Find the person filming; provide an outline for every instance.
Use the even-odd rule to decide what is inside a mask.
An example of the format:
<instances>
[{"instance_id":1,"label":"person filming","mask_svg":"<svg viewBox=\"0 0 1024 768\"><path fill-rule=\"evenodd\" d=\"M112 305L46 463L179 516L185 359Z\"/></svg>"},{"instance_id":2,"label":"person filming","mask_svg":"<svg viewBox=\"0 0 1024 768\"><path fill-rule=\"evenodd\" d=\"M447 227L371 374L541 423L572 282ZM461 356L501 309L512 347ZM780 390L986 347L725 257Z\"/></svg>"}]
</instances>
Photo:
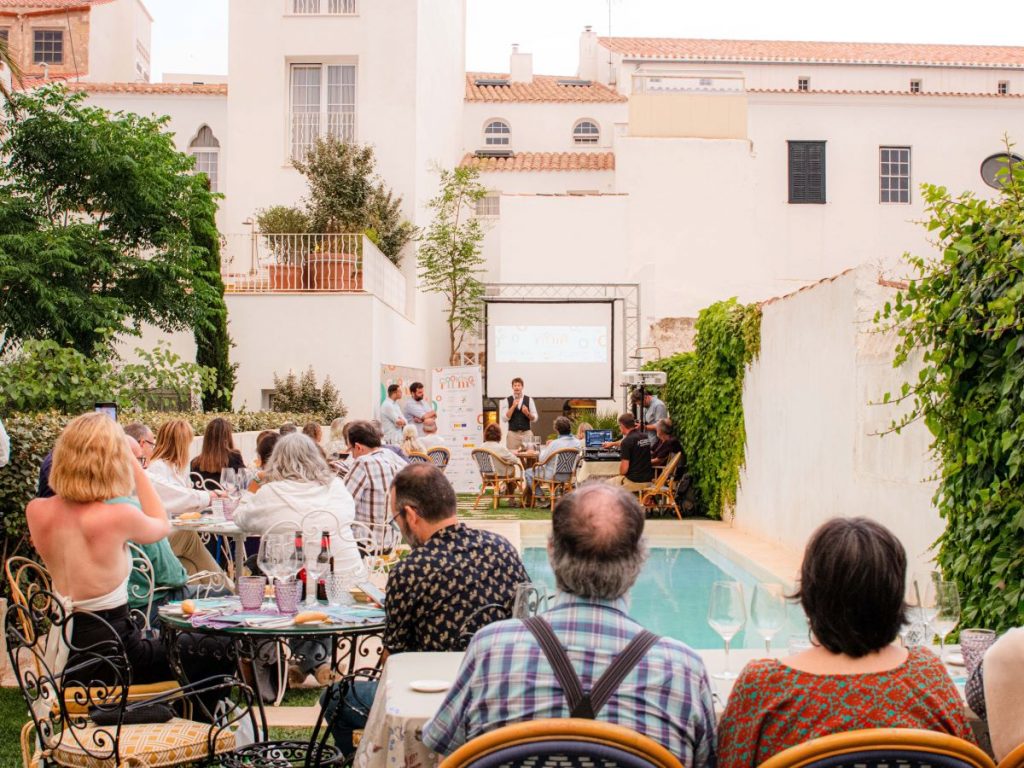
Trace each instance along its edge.
<instances>
[{"instance_id":1,"label":"person filming","mask_svg":"<svg viewBox=\"0 0 1024 768\"><path fill-rule=\"evenodd\" d=\"M533 441L532 425L539 417L534 401L523 393L524 383L521 378L517 377L511 381L513 393L506 400L506 408L503 414L503 421L507 422L506 446L512 451L519 450L524 443Z\"/></svg>"}]
</instances>

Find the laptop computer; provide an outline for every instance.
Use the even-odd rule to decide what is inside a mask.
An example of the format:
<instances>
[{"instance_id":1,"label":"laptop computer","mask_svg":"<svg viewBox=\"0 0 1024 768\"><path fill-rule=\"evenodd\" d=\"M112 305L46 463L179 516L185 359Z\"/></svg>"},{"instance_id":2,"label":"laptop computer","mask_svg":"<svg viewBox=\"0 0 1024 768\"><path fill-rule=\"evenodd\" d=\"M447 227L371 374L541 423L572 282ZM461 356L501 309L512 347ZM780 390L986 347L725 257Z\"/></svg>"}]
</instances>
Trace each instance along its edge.
<instances>
[{"instance_id":1,"label":"laptop computer","mask_svg":"<svg viewBox=\"0 0 1024 768\"><path fill-rule=\"evenodd\" d=\"M610 460L617 460L621 457L617 447L607 449L603 448L603 443L613 441L613 432L609 429L591 429L584 432L584 459L593 461Z\"/></svg>"}]
</instances>

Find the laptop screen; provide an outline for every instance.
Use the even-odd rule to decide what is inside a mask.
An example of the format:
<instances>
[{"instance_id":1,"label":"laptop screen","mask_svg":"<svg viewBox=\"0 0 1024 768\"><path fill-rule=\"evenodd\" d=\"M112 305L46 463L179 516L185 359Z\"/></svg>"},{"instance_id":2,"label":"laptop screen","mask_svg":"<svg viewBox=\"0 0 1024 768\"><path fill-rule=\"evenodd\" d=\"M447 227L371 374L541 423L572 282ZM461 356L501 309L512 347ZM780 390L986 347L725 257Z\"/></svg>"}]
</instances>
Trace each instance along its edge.
<instances>
[{"instance_id":1,"label":"laptop screen","mask_svg":"<svg viewBox=\"0 0 1024 768\"><path fill-rule=\"evenodd\" d=\"M590 449L601 448L604 442L611 442L613 439L612 434L612 430L608 429L602 430L593 429L585 431L585 448Z\"/></svg>"}]
</instances>

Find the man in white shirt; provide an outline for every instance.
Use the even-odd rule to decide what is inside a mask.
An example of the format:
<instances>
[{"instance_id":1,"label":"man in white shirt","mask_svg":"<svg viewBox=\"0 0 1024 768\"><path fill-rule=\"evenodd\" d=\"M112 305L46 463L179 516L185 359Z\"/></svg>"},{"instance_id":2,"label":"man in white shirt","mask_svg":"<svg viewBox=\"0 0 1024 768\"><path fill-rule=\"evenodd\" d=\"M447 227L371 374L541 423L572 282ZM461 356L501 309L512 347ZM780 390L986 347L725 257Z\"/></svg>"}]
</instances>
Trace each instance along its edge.
<instances>
[{"instance_id":1,"label":"man in white shirt","mask_svg":"<svg viewBox=\"0 0 1024 768\"><path fill-rule=\"evenodd\" d=\"M437 415L429 402L425 401L424 385L419 382L413 382L409 388L412 399L407 401L403 409L403 414L407 422L416 426L419 437L436 433L437 429L436 421Z\"/></svg>"},{"instance_id":2,"label":"man in white shirt","mask_svg":"<svg viewBox=\"0 0 1024 768\"><path fill-rule=\"evenodd\" d=\"M534 437L532 430L532 425L539 417L535 402L523 393L524 383L521 378L517 377L512 380L513 394L506 399L506 406L502 414L502 420L507 423L506 446L513 451L518 450L524 442L532 442Z\"/></svg>"},{"instance_id":3,"label":"man in white shirt","mask_svg":"<svg viewBox=\"0 0 1024 768\"><path fill-rule=\"evenodd\" d=\"M646 392L643 400L645 429L650 432L654 432L658 421L662 419L668 419L669 415L665 403L651 392Z\"/></svg>"},{"instance_id":4,"label":"man in white shirt","mask_svg":"<svg viewBox=\"0 0 1024 768\"><path fill-rule=\"evenodd\" d=\"M396 384L390 384L387 390L387 397L381 405L380 411L381 425L384 442L391 445L399 445L402 441L402 431L407 422L403 416L401 408L397 402L401 395L400 386Z\"/></svg>"},{"instance_id":5,"label":"man in white shirt","mask_svg":"<svg viewBox=\"0 0 1024 768\"><path fill-rule=\"evenodd\" d=\"M544 446L539 455L537 468L530 468L525 471L525 485L528 492L532 489L532 481L535 476L541 479L553 479L556 467L554 461L548 466L541 466L556 450L571 448L578 452L581 447L580 441L572 434L572 424L568 418L561 416L555 419L554 424L558 437Z\"/></svg>"}]
</instances>

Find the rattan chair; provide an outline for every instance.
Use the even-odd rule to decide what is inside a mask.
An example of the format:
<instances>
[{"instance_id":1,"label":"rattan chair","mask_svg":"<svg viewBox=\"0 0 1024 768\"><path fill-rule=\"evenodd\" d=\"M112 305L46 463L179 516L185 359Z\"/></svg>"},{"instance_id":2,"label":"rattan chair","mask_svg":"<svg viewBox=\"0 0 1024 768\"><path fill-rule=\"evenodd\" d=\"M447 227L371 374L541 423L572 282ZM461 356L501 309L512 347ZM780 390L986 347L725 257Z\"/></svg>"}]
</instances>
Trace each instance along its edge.
<instances>
[{"instance_id":1,"label":"rattan chair","mask_svg":"<svg viewBox=\"0 0 1024 768\"><path fill-rule=\"evenodd\" d=\"M596 720L564 718L536 720L508 725L478 736L462 746L441 762L440 768L497 768L502 765L511 768L593 768L597 766L617 766L621 768L682 768L681 762L666 749L648 737L622 726Z\"/></svg>"},{"instance_id":2,"label":"rattan chair","mask_svg":"<svg viewBox=\"0 0 1024 768\"><path fill-rule=\"evenodd\" d=\"M538 488L545 488L548 495L552 512L559 495L571 492L575 486L576 480L576 471L580 456L580 452L576 448L568 447L553 451L544 461L537 464L531 471L532 478L530 492L534 506L536 506ZM551 477L541 477L542 473Z\"/></svg>"},{"instance_id":3,"label":"rattan chair","mask_svg":"<svg viewBox=\"0 0 1024 768\"><path fill-rule=\"evenodd\" d=\"M431 462L444 473L450 460L450 452L448 448L441 446L436 446L428 450L427 454Z\"/></svg>"},{"instance_id":4,"label":"rattan chair","mask_svg":"<svg viewBox=\"0 0 1024 768\"><path fill-rule=\"evenodd\" d=\"M683 454L679 452L674 454L651 486L640 491L639 498L641 505L654 507L671 509L681 521L682 515L675 498L675 486L674 477Z\"/></svg>"},{"instance_id":5,"label":"rattan chair","mask_svg":"<svg viewBox=\"0 0 1024 768\"><path fill-rule=\"evenodd\" d=\"M999 762L997 768L1024 768L1024 743L1014 749Z\"/></svg>"},{"instance_id":6,"label":"rattan chair","mask_svg":"<svg viewBox=\"0 0 1024 768\"><path fill-rule=\"evenodd\" d=\"M411 463L432 463L431 457L424 453L416 451L412 451L407 454L408 460Z\"/></svg>"},{"instance_id":7,"label":"rattan chair","mask_svg":"<svg viewBox=\"0 0 1024 768\"><path fill-rule=\"evenodd\" d=\"M473 449L471 454L478 467L481 478L481 488L472 508L476 509L481 499L491 492L493 509L497 509L501 497L518 502L521 498L521 488L523 477L523 473L521 464L507 462L490 450L482 448Z\"/></svg>"},{"instance_id":8,"label":"rattan chair","mask_svg":"<svg viewBox=\"0 0 1024 768\"><path fill-rule=\"evenodd\" d=\"M821 737L782 751L762 763L760 768L876 768L996 768L993 760L977 746L953 736L921 729L880 728L858 730Z\"/></svg>"}]
</instances>

